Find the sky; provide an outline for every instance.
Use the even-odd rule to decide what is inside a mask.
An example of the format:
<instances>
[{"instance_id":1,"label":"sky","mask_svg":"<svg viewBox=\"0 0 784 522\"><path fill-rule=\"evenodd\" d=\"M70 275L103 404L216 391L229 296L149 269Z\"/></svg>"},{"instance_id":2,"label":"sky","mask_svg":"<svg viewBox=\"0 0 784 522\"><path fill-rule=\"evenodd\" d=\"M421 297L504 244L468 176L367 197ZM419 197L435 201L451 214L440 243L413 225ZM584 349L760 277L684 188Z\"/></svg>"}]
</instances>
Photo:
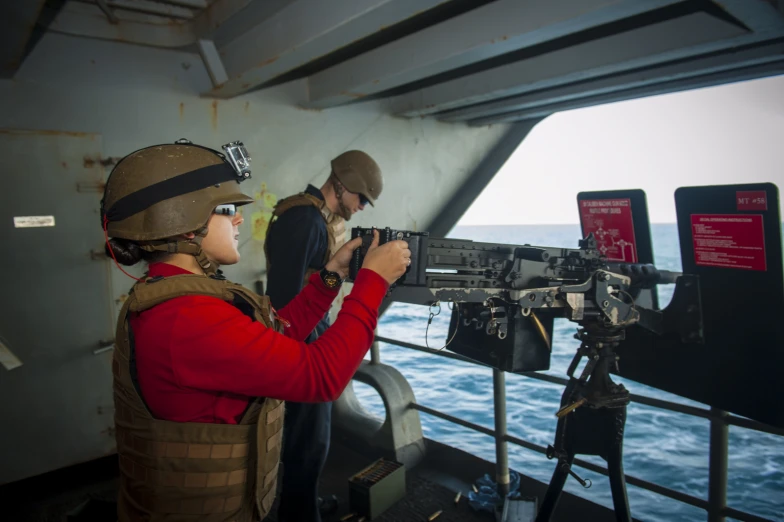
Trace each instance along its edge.
<instances>
[{"instance_id":1,"label":"sky","mask_svg":"<svg viewBox=\"0 0 784 522\"><path fill-rule=\"evenodd\" d=\"M579 224L576 203L577 192L590 190L642 189L646 192L651 223L676 223L673 191L680 186L716 185L750 182L774 182L784 193L784 76L768 78L569 111L550 116L535 127L462 217L458 225L537 224Z\"/></svg>"}]
</instances>

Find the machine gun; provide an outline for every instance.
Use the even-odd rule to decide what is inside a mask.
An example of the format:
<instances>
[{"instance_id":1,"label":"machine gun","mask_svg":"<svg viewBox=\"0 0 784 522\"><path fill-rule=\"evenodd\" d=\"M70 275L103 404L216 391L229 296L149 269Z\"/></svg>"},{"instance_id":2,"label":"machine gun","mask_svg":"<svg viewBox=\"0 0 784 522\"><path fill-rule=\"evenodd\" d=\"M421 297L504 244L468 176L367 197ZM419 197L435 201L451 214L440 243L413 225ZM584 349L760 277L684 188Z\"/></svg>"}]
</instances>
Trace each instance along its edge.
<instances>
[{"instance_id":1,"label":"machine gun","mask_svg":"<svg viewBox=\"0 0 784 522\"><path fill-rule=\"evenodd\" d=\"M784 363L784 258L778 186L770 183L682 187L674 193L683 274L655 268L645 193L641 189L579 193L577 199L584 238L575 249L487 243L431 237L426 233L384 229L379 241L407 240L412 253L412 264L389 292L392 301L434 306L454 304L445 348L498 370L516 373L549 370L554 318L564 318L577 324L580 345L568 370L569 380L562 396L554 445L548 447L547 456L558 461L536 521L548 521L569 474L586 484L570 470L575 454L599 455L607 461L616 516L618 521L631 521L622 466L622 446L629 392L611 379L611 373L711 406L719 414L731 412L774 427L784 428L784 403L778 400ZM372 238L372 229L354 228L351 236L363 238L363 246L355 251L349 276L355 277ZM675 284L673 296L666 308L659 310L652 290L658 284ZM577 368L584 356L588 361L580 372Z\"/></svg>"},{"instance_id":2,"label":"machine gun","mask_svg":"<svg viewBox=\"0 0 784 522\"><path fill-rule=\"evenodd\" d=\"M390 291L394 301L435 306L447 301L454 304L448 336L448 349L504 371L517 372L549 370L553 319L561 317L580 325L577 337L582 342L567 372L570 379L562 397L554 446L548 447L548 458L558 458L558 463L538 516L537 521L549 520L569 474L585 484L570 468L576 453L598 455L607 460L612 491L618 520L631 521L622 466L622 443L629 393L624 386L613 382L609 374L619 363L615 348L624 340L627 327L638 326L655 335L676 334L685 343L702 343L699 282L696 276L659 270L652 265L608 262L601 254L592 233L580 241L578 249L482 243L465 240L430 238L427 233L387 229L380 230L380 244L396 239L407 241L411 252L411 265ZM635 303L642 291L663 283L677 285L672 303L663 311L645 308ZM350 269L350 279L355 278L373 237L373 229L353 228L352 238L363 237L362 246L355 250ZM575 374L582 357L587 357L587 363L579 375Z\"/></svg>"},{"instance_id":3,"label":"machine gun","mask_svg":"<svg viewBox=\"0 0 784 522\"><path fill-rule=\"evenodd\" d=\"M430 238L428 233L386 229L380 231L380 244L395 239L406 240L411 251L412 264L391 290L393 300L415 304L432 305L448 302L455 303L450 329L451 349L481 362L508 372L540 371L549 369L550 342L553 319L560 317L581 324L588 334L596 336L601 332L622 332L627 326L636 325L657 334L677 331L686 342L700 341L698 280L695 276L656 269L654 265L608 262L601 254L592 233L580 241L577 249L472 242L468 240ZM676 284L676 296L673 305L662 311L642 307L636 304L641 292L659 284ZM353 228L352 238L363 237L363 245L355 251L350 270L350 278L355 278L372 238L373 229Z\"/></svg>"}]
</instances>

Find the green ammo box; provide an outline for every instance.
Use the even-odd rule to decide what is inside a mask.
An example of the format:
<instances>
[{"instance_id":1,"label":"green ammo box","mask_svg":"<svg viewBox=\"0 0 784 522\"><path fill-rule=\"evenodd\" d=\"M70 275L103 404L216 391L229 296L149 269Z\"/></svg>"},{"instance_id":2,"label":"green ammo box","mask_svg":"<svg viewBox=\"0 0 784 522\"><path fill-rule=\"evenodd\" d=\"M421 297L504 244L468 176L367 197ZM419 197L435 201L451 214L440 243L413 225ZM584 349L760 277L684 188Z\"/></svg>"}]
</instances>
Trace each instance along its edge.
<instances>
[{"instance_id":1,"label":"green ammo box","mask_svg":"<svg viewBox=\"0 0 784 522\"><path fill-rule=\"evenodd\" d=\"M349 500L351 511L371 520L379 516L396 502L404 497L406 492L405 477L405 468L403 464L393 461L386 460L381 458L349 479Z\"/></svg>"}]
</instances>

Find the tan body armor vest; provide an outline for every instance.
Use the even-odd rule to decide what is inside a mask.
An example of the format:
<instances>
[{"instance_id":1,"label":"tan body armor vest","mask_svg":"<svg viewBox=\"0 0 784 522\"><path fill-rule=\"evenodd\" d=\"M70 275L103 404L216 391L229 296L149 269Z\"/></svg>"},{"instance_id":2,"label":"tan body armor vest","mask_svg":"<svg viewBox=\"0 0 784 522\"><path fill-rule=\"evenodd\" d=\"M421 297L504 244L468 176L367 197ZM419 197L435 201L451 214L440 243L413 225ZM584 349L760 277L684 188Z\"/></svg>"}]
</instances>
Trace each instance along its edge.
<instances>
[{"instance_id":1,"label":"tan body armor vest","mask_svg":"<svg viewBox=\"0 0 784 522\"><path fill-rule=\"evenodd\" d=\"M344 219L336 214L331 212L324 201L308 193L303 192L284 199L278 202L273 211L271 220L267 230L264 247L268 274L271 266L267 240L275 220L286 211L294 207L311 205L317 208L325 222L328 236L328 246L322 264L322 268L347 241L347 233ZM306 285L311 275L321 269L307 268L302 286Z\"/></svg>"},{"instance_id":2,"label":"tan body armor vest","mask_svg":"<svg viewBox=\"0 0 784 522\"><path fill-rule=\"evenodd\" d=\"M234 304L236 298L250 307L256 320L281 332L267 299L231 282L200 275L179 275L161 279L154 278L135 284L120 313L116 335L117 342L113 360L116 436L120 470L118 512L119 522L254 522L262 519L269 513L275 497L283 425L284 403L279 400L260 398L251 401L239 424L180 423L153 418L139 394L131 374L132 338L129 323L129 312L142 312L172 298L187 295L209 295Z\"/></svg>"}]
</instances>

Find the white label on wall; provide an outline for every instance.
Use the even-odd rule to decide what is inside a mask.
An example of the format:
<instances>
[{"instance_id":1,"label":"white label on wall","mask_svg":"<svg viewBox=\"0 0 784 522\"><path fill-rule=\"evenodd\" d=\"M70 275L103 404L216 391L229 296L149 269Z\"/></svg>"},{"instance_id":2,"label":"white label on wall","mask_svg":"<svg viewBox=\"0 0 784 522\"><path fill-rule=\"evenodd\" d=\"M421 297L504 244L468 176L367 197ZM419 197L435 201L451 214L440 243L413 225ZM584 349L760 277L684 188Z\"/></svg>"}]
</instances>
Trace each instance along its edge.
<instances>
[{"instance_id":1,"label":"white label on wall","mask_svg":"<svg viewBox=\"0 0 784 522\"><path fill-rule=\"evenodd\" d=\"M10 350L1 340L0 343L0 363L9 371L22 365L22 363Z\"/></svg>"},{"instance_id":2,"label":"white label on wall","mask_svg":"<svg viewBox=\"0 0 784 522\"><path fill-rule=\"evenodd\" d=\"M54 216L22 216L20 217L14 217L14 224L16 228L46 227L55 227L55 220Z\"/></svg>"}]
</instances>

